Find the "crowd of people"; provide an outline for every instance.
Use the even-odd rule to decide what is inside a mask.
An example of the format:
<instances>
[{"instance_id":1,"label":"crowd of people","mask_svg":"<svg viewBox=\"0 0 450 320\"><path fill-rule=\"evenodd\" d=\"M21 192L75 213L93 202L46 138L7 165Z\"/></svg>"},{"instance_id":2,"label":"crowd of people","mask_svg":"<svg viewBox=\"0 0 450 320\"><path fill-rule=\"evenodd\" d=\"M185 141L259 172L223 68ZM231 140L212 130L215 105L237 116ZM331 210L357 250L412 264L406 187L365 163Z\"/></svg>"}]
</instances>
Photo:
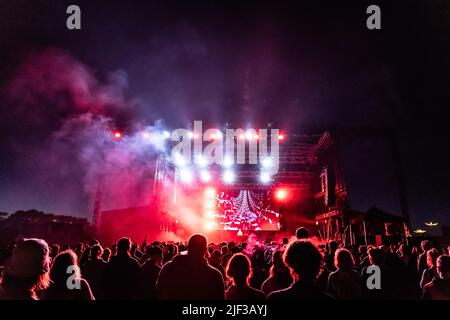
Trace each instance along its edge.
<instances>
[{"instance_id":1,"label":"crowd of people","mask_svg":"<svg viewBox=\"0 0 450 320\"><path fill-rule=\"evenodd\" d=\"M208 243L207 238L200 234L193 234L187 242L158 242L137 244L125 237L120 239L110 248L103 247L96 239L88 243L80 243L72 248L56 244L48 245L45 240L33 238L24 239L1 252L0 263L1 267L0 300L77 300L112 299L117 300L136 299L187 300L249 300L342 299L409 299L450 300L450 247L446 249L438 248L428 241L422 241L419 248L403 243L394 245L347 247L335 241L319 244L310 239L308 229L299 228L293 241L284 238L282 242L232 242ZM375 287L368 285L373 275L371 266L377 266L380 273L379 284Z\"/></svg>"}]
</instances>

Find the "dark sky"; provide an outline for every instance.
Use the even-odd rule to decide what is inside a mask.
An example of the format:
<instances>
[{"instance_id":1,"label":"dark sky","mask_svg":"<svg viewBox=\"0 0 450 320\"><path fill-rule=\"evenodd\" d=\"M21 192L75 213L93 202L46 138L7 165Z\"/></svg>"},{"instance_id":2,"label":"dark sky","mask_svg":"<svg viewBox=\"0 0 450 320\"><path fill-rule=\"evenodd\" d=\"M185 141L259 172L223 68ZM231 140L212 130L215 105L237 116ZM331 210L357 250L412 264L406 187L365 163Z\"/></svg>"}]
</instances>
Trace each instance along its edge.
<instances>
[{"instance_id":1,"label":"dark sky","mask_svg":"<svg viewBox=\"0 0 450 320\"><path fill-rule=\"evenodd\" d=\"M325 1L84 1L0 0L0 84L2 88L0 99L0 210L10 211L32 208L53 212L85 216L91 213L91 199L83 188L82 167L69 165L73 159L64 155L66 168L53 171L48 166L61 161L61 153L52 161L43 160L42 152L48 148L52 137L72 118L88 111L112 117L125 130L136 122L150 124L161 118L170 127L183 127L195 120L203 120L218 128L227 122L242 126L264 127L269 121L289 132L319 132L326 128L348 126L390 126L397 131L410 211L415 225L429 219L450 223L450 160L447 112L450 100L450 4L447 0L371 1ZM67 31L65 8L71 4L78 4L82 11L82 31ZM371 31L366 28L366 6L377 3L382 9L382 30ZM38 75L43 69L49 72L45 77Z\"/></svg>"}]
</instances>

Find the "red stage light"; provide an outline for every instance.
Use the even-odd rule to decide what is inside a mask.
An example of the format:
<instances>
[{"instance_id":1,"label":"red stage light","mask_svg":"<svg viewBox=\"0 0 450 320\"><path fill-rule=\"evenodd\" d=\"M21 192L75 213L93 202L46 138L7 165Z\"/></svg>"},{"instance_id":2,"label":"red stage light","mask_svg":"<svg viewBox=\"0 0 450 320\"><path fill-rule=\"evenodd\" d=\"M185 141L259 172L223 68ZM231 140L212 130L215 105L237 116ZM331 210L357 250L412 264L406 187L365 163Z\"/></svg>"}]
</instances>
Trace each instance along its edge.
<instances>
[{"instance_id":1,"label":"red stage light","mask_svg":"<svg viewBox=\"0 0 450 320\"><path fill-rule=\"evenodd\" d=\"M281 133L278 137L279 140L284 140L285 136L282 134Z\"/></svg>"},{"instance_id":2,"label":"red stage light","mask_svg":"<svg viewBox=\"0 0 450 320\"><path fill-rule=\"evenodd\" d=\"M288 194L287 190L283 189L279 189L275 191L275 195L276 199L281 201L286 199L288 195Z\"/></svg>"},{"instance_id":3,"label":"red stage light","mask_svg":"<svg viewBox=\"0 0 450 320\"><path fill-rule=\"evenodd\" d=\"M113 132L113 136L115 140L121 139L122 137L122 133L120 131L116 130L114 131Z\"/></svg>"},{"instance_id":4,"label":"red stage light","mask_svg":"<svg viewBox=\"0 0 450 320\"><path fill-rule=\"evenodd\" d=\"M244 134L240 134L239 137L239 139L243 140L244 138L245 140L245 135Z\"/></svg>"},{"instance_id":5,"label":"red stage light","mask_svg":"<svg viewBox=\"0 0 450 320\"><path fill-rule=\"evenodd\" d=\"M211 139L216 139L217 137L217 135L215 134L211 134L210 138L211 136Z\"/></svg>"}]
</instances>

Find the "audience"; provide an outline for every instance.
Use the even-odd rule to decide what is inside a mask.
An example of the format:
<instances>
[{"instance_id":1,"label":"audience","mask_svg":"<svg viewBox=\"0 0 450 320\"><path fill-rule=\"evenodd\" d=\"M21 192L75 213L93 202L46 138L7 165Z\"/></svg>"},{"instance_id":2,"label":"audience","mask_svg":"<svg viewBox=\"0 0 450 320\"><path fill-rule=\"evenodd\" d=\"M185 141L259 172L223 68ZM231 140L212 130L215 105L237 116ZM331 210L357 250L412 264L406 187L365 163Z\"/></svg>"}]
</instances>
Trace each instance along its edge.
<instances>
[{"instance_id":1,"label":"audience","mask_svg":"<svg viewBox=\"0 0 450 320\"><path fill-rule=\"evenodd\" d=\"M81 242L72 247L65 244L53 244L50 248L43 239L24 239L15 244L5 244L0 247L0 300L85 300L110 299L245 300L262 300L266 297L270 300L323 299L339 299L344 300L367 299L430 299L435 300L450 299L450 270L449 257L445 250L439 251L430 241L423 241L419 244L422 251L419 255L416 246L403 242L388 245L349 246L337 241L320 242L304 228L299 228L296 233L297 240L289 243L289 238L285 237L277 241L264 241L254 238L241 242L208 243L205 236L195 233L187 242L154 242L149 245L144 241L140 247L128 238L122 238L108 248L103 248L99 241ZM368 282L373 281L374 270L380 272L379 289L369 289Z\"/></svg>"}]
</instances>

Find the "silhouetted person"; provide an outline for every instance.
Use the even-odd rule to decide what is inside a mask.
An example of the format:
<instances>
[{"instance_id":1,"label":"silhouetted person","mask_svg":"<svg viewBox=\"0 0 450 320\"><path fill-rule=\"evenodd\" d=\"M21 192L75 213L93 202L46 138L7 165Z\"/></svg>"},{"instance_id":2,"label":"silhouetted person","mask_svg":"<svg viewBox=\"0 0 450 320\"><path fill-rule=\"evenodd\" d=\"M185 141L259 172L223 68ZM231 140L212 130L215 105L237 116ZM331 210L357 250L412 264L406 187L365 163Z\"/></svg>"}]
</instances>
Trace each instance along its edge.
<instances>
[{"instance_id":1,"label":"silhouetted person","mask_svg":"<svg viewBox=\"0 0 450 320\"><path fill-rule=\"evenodd\" d=\"M211 255L209 261L210 265L220 271L223 277L224 281L226 281L226 275L224 267L220 264L221 258L221 252L218 250L214 250Z\"/></svg>"},{"instance_id":2,"label":"silhouetted person","mask_svg":"<svg viewBox=\"0 0 450 320\"><path fill-rule=\"evenodd\" d=\"M299 227L296 231L296 236L297 240L306 240L310 237L308 229L307 229L304 227Z\"/></svg>"},{"instance_id":3,"label":"silhouetted person","mask_svg":"<svg viewBox=\"0 0 450 320\"><path fill-rule=\"evenodd\" d=\"M228 246L222 246L221 250L222 256L221 260L221 264L223 268L227 268L226 267L228 263L228 262L232 255Z\"/></svg>"},{"instance_id":4,"label":"silhouetted person","mask_svg":"<svg viewBox=\"0 0 450 320\"><path fill-rule=\"evenodd\" d=\"M385 266L385 256L382 250L378 248L370 248L368 252L369 259L370 265L378 266L380 269L381 289L374 289L370 290L367 285L368 277L372 275L372 272L368 272L367 267L363 268L361 272L363 294L364 298L380 300L389 299L395 296L395 291L400 283L401 283L400 279L397 279L397 274L393 273L390 269Z\"/></svg>"},{"instance_id":5,"label":"silhouetted person","mask_svg":"<svg viewBox=\"0 0 450 320\"><path fill-rule=\"evenodd\" d=\"M439 257L439 253L438 250L433 248L427 251L427 267L428 268L423 271L420 283L420 287L422 290L424 286L429 283L435 278L439 278L439 277L436 266L436 262L438 257Z\"/></svg>"},{"instance_id":6,"label":"silhouetted person","mask_svg":"<svg viewBox=\"0 0 450 320\"><path fill-rule=\"evenodd\" d=\"M367 252L367 246L363 245L360 245L358 249L359 257L358 262L356 262L358 266L359 271L360 270L370 265L369 258Z\"/></svg>"},{"instance_id":7,"label":"silhouetted person","mask_svg":"<svg viewBox=\"0 0 450 320\"><path fill-rule=\"evenodd\" d=\"M173 244L167 244L169 245L165 246L165 251L164 249L162 263L163 265L172 260L172 259L177 253L177 247Z\"/></svg>"},{"instance_id":8,"label":"silhouetted person","mask_svg":"<svg viewBox=\"0 0 450 320\"><path fill-rule=\"evenodd\" d=\"M162 258L163 250L158 246L151 246L148 251L149 257L141 266L142 272L142 290L143 298L148 299L157 299L157 294L156 285L158 278L162 265Z\"/></svg>"},{"instance_id":9,"label":"silhouetted person","mask_svg":"<svg viewBox=\"0 0 450 320\"><path fill-rule=\"evenodd\" d=\"M273 256L273 264L270 270L270 277L265 280L262 285L261 289L265 295L267 295L274 291L284 289L288 287L292 284L293 280L292 275L291 277L290 271L283 261L282 255L282 251L276 251Z\"/></svg>"},{"instance_id":10,"label":"silhouetted person","mask_svg":"<svg viewBox=\"0 0 450 320\"><path fill-rule=\"evenodd\" d=\"M60 251L60 246L57 244L53 244L52 246L51 244L50 251L50 258L52 259L56 257Z\"/></svg>"},{"instance_id":11,"label":"silhouetted person","mask_svg":"<svg viewBox=\"0 0 450 320\"><path fill-rule=\"evenodd\" d=\"M0 290L0 300L38 300L37 291L46 289L50 283L49 276L50 263L49 250L47 243L41 239L30 238L19 242L13 250L12 255L6 262L3 269Z\"/></svg>"},{"instance_id":12,"label":"silhouetted person","mask_svg":"<svg viewBox=\"0 0 450 320\"><path fill-rule=\"evenodd\" d=\"M232 256L228 263L227 270L226 269L227 274L232 280L232 285L228 289L225 294L226 300L264 300L265 296L263 292L255 289L249 286L248 280L252 273L250 261L246 255L238 253Z\"/></svg>"},{"instance_id":13,"label":"silhouetted person","mask_svg":"<svg viewBox=\"0 0 450 320\"><path fill-rule=\"evenodd\" d=\"M137 260L130 256L131 242L129 238L121 238L117 243L117 255L111 257L109 262L106 267L103 282L103 291L105 298L112 299L132 299L139 298L140 294L140 287L141 271L140 266Z\"/></svg>"},{"instance_id":14,"label":"silhouetted person","mask_svg":"<svg viewBox=\"0 0 450 320\"><path fill-rule=\"evenodd\" d=\"M427 263L427 251L433 248L433 246L431 242L427 240L423 240L420 245L422 250L422 252L419 256L418 258L417 265L418 274L421 275L422 275L423 271L428 268Z\"/></svg>"},{"instance_id":15,"label":"silhouetted person","mask_svg":"<svg viewBox=\"0 0 450 320\"><path fill-rule=\"evenodd\" d=\"M429 283L424 286L422 299L426 300L450 300L450 256L442 255L438 257L436 264L439 277L434 279Z\"/></svg>"},{"instance_id":16,"label":"silhouetted person","mask_svg":"<svg viewBox=\"0 0 450 320\"><path fill-rule=\"evenodd\" d=\"M103 261L107 263L109 262L111 255L111 249L107 248L106 247L103 251L102 258Z\"/></svg>"},{"instance_id":17,"label":"silhouetted person","mask_svg":"<svg viewBox=\"0 0 450 320\"><path fill-rule=\"evenodd\" d=\"M78 264L78 259L75 253L71 250L60 252L54 259L50 272L51 285L45 291L43 294L43 299L48 300L95 300L87 281L82 278Z\"/></svg>"},{"instance_id":18,"label":"silhouetted person","mask_svg":"<svg viewBox=\"0 0 450 320\"><path fill-rule=\"evenodd\" d=\"M157 283L158 299L185 300L224 300L224 284L221 272L210 266L204 256L207 249L207 242L206 237L200 234L194 234L189 238L187 254L181 254L177 255L161 269Z\"/></svg>"},{"instance_id":19,"label":"silhouetted person","mask_svg":"<svg viewBox=\"0 0 450 320\"><path fill-rule=\"evenodd\" d=\"M335 256L335 267L338 269L329 275L328 282L328 292L336 298L339 299L357 299L361 297L361 291L360 278L358 273L353 268L355 263L352 255L350 251L343 248L341 248L336 251Z\"/></svg>"},{"instance_id":20,"label":"silhouetted person","mask_svg":"<svg viewBox=\"0 0 450 320\"><path fill-rule=\"evenodd\" d=\"M327 251L325 255L325 265L327 269L331 272L336 270L335 266L334 265L334 259L335 253L338 248L338 244L336 241L332 240L328 242L327 247Z\"/></svg>"},{"instance_id":21,"label":"silhouetted person","mask_svg":"<svg viewBox=\"0 0 450 320\"><path fill-rule=\"evenodd\" d=\"M102 283L103 277L107 264L101 257L103 253L103 249L98 243L92 246L90 253L90 258L81 266L82 275L88 282L94 295L96 299L100 299L103 297L102 288Z\"/></svg>"},{"instance_id":22,"label":"silhouetted person","mask_svg":"<svg viewBox=\"0 0 450 320\"><path fill-rule=\"evenodd\" d=\"M320 266L322 261L322 257L318 249L311 242L304 240L290 243L285 253L284 259L289 268L293 271L297 278L297 281L288 288L281 290L272 292L268 297L269 300L278 300L282 301L289 300L323 300L332 299L332 297L321 290L316 282L316 278L320 270Z\"/></svg>"}]
</instances>

